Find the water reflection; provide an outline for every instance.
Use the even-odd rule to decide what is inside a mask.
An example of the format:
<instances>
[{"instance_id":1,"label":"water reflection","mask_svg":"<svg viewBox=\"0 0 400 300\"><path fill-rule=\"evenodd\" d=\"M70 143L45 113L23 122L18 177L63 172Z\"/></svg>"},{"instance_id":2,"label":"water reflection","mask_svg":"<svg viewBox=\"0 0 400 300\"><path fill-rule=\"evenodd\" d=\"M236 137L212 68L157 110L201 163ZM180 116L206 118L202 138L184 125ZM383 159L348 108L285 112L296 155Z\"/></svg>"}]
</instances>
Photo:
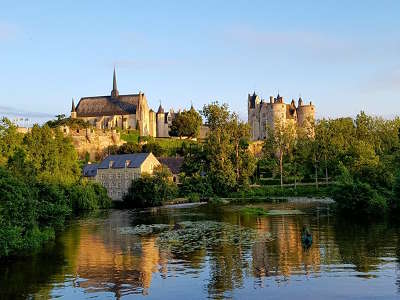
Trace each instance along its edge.
<instances>
[{"instance_id":1,"label":"water reflection","mask_svg":"<svg viewBox=\"0 0 400 300\"><path fill-rule=\"evenodd\" d=\"M378 296L382 292L394 296L400 291L400 276L396 277L400 250L399 227L383 223L364 226L347 224L330 216L325 209L309 204L295 206L308 214L301 215L281 215L266 217L258 217L240 214L236 208L203 207L183 209L156 209L145 212L111 211L105 215L83 218L72 223L57 241L32 258L0 263L0 299L36 297L50 298L62 295L73 295L73 298L108 297L119 299L132 294L145 296L149 298L176 298L162 291L179 291L180 295L201 298L207 297L214 298L235 297L235 292L242 291L249 297L257 297L257 290L272 289L276 292L298 284L289 283L293 279L306 285L308 280L323 278L333 287L339 284L339 278L353 278L355 289L365 284L365 280L370 280L370 285L380 278L385 278L374 290ZM183 252L159 246L158 234L142 235L122 233L120 229L142 224L169 224L172 231L174 224L187 221L202 221L206 220L220 222L234 226L254 231L256 235L271 234L272 240L255 239L250 245L245 239L233 239L228 230L222 233L218 240L212 244L207 244L194 251ZM301 232L304 225L308 226L313 236L313 242L309 250L302 247ZM274 208L285 209L290 204L274 204ZM362 297L364 290L360 288L357 292ZM201 288L192 291L194 285ZM295 291L300 294L304 289Z\"/></svg>"}]
</instances>

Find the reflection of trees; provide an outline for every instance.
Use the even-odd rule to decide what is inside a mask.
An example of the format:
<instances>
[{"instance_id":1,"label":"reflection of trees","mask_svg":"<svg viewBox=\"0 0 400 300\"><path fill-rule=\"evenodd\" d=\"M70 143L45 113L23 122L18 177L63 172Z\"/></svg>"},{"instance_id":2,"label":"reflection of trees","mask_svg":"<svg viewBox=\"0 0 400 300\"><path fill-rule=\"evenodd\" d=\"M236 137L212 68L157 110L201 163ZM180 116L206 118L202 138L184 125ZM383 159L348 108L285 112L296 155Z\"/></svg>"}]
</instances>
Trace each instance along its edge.
<instances>
[{"instance_id":1,"label":"reflection of trees","mask_svg":"<svg viewBox=\"0 0 400 300\"><path fill-rule=\"evenodd\" d=\"M243 282L244 274L248 266L246 259L243 255L243 250L239 242L236 246L225 243L215 245L209 252L210 258L210 278L207 287L209 295L215 298L223 298L223 293L242 286Z\"/></svg>"},{"instance_id":2,"label":"reflection of trees","mask_svg":"<svg viewBox=\"0 0 400 300\"><path fill-rule=\"evenodd\" d=\"M61 250L57 244L53 243L48 245L44 251L31 257L27 257L22 259L4 261L0 263L0 299L26 299L30 295L36 294L41 289L41 295L48 299L51 290L50 279L56 274L61 273L64 261L64 257Z\"/></svg>"},{"instance_id":3,"label":"reflection of trees","mask_svg":"<svg viewBox=\"0 0 400 300\"><path fill-rule=\"evenodd\" d=\"M387 246L392 244L395 231L385 223L375 224L350 224L341 219L335 223L335 239L338 246L341 259L341 262L355 265L355 270L362 272L368 272L374 270L376 270L380 262L380 257L385 256L388 250Z\"/></svg>"}]
</instances>

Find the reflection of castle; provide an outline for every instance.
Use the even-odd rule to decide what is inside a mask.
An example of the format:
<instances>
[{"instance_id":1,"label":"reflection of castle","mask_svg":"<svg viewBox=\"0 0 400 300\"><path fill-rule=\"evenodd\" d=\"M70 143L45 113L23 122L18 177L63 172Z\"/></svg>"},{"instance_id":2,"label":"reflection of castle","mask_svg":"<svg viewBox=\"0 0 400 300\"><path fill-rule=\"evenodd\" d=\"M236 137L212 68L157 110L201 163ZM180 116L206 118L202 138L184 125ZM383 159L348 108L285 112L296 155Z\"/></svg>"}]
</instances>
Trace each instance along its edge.
<instances>
[{"instance_id":1,"label":"reflection of castle","mask_svg":"<svg viewBox=\"0 0 400 300\"><path fill-rule=\"evenodd\" d=\"M248 122L251 127L251 132L252 140L261 140L266 138L267 130L267 126L273 128L276 122L282 122L285 124L291 122L300 126L309 126L312 121L313 123L315 116L315 107L311 102L308 104L304 104L301 96L298 101L298 106L296 107L294 99L288 104L284 103L283 97L278 94L276 98L271 95L268 103L261 99L254 91L253 95L248 94Z\"/></svg>"},{"instance_id":2,"label":"reflection of castle","mask_svg":"<svg viewBox=\"0 0 400 300\"><path fill-rule=\"evenodd\" d=\"M292 216L279 216L267 218L257 218L257 227L259 232L270 232L273 236L277 237L276 240L270 243L255 243L252 254L253 260L253 268L254 276L258 277L282 275L286 277L299 272L308 274L311 270L318 273L321 258L318 246L319 241L318 236L314 235L314 245L308 251L303 250L300 234L302 226L297 218Z\"/></svg>"}]
</instances>

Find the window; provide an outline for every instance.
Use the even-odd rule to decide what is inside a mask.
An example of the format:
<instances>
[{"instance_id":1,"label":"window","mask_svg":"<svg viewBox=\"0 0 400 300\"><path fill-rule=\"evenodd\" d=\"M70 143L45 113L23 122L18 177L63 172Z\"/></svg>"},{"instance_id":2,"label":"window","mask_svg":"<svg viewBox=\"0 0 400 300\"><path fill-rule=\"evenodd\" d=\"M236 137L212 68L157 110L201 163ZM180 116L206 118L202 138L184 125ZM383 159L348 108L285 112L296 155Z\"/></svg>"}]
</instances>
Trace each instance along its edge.
<instances>
[{"instance_id":1,"label":"window","mask_svg":"<svg viewBox=\"0 0 400 300\"><path fill-rule=\"evenodd\" d=\"M112 168L114 162L112 161L110 161L109 164L109 168Z\"/></svg>"}]
</instances>

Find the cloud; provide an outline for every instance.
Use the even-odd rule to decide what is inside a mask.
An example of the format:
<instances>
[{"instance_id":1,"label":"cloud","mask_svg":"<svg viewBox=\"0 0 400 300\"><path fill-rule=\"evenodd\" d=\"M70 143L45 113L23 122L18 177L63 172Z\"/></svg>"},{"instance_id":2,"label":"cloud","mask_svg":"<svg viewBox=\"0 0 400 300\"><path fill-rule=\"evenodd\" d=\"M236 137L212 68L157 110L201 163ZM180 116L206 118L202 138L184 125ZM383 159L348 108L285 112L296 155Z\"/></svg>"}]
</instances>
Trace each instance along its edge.
<instances>
[{"instance_id":1,"label":"cloud","mask_svg":"<svg viewBox=\"0 0 400 300\"><path fill-rule=\"evenodd\" d=\"M15 108L6 106L0 106L0 116L15 117L34 118L54 118L53 114L38 112L34 112Z\"/></svg>"}]
</instances>

